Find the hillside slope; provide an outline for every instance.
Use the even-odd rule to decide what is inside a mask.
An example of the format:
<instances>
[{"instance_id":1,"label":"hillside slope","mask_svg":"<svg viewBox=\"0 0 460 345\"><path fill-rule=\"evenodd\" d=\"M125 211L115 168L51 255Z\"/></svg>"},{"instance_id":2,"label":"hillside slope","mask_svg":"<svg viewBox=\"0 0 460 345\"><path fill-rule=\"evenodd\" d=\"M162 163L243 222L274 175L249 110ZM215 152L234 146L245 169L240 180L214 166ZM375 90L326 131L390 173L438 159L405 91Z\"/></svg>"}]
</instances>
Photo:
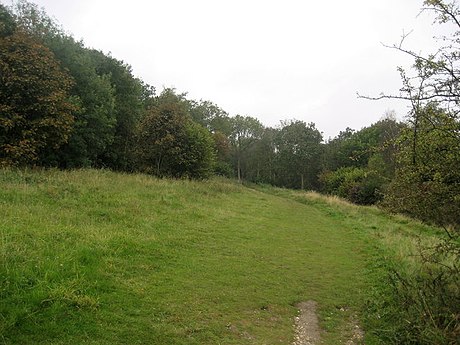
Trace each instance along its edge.
<instances>
[{"instance_id":1,"label":"hillside slope","mask_svg":"<svg viewBox=\"0 0 460 345\"><path fill-rule=\"evenodd\" d=\"M96 170L19 172L0 171L0 313L0 340L7 344L291 344L294 337L293 324L298 302L312 300L318 303L323 340L331 345L349 339L353 327L350 322L362 308L374 281L368 265L373 258L375 247L369 233L330 211L289 198L247 188L227 180L215 180L203 182L160 180L144 175L125 175Z\"/></svg>"}]
</instances>

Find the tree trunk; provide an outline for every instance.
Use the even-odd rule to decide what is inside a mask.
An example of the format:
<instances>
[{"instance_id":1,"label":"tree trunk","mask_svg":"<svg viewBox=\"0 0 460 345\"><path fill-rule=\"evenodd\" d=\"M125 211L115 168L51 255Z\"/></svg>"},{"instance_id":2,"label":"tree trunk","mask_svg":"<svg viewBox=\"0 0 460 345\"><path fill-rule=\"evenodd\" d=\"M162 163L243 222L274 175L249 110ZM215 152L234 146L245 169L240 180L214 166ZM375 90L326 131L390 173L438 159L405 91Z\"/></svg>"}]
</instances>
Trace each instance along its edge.
<instances>
[{"instance_id":1,"label":"tree trunk","mask_svg":"<svg viewBox=\"0 0 460 345\"><path fill-rule=\"evenodd\" d=\"M159 158L157 158L157 168L156 166L157 170L157 176L160 176L161 158L161 154Z\"/></svg>"},{"instance_id":2,"label":"tree trunk","mask_svg":"<svg viewBox=\"0 0 460 345\"><path fill-rule=\"evenodd\" d=\"M413 133L412 152L412 165L415 166L417 162L417 149L418 123L418 113L415 113L415 117Z\"/></svg>"},{"instance_id":3,"label":"tree trunk","mask_svg":"<svg viewBox=\"0 0 460 345\"><path fill-rule=\"evenodd\" d=\"M302 172L301 177L301 190L304 190L304 175Z\"/></svg>"},{"instance_id":4,"label":"tree trunk","mask_svg":"<svg viewBox=\"0 0 460 345\"><path fill-rule=\"evenodd\" d=\"M237 170L238 178L238 182L241 182L241 169L240 162L240 158L238 155L237 164Z\"/></svg>"}]
</instances>

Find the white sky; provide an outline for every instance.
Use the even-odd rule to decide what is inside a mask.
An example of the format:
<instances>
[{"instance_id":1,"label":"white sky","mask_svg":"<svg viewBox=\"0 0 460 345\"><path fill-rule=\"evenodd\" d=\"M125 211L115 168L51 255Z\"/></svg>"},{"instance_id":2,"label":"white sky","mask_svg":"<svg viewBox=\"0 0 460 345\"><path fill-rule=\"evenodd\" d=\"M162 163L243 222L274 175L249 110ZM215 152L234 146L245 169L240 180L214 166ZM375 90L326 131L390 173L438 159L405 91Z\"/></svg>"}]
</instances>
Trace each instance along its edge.
<instances>
[{"instance_id":1,"label":"white sky","mask_svg":"<svg viewBox=\"0 0 460 345\"><path fill-rule=\"evenodd\" d=\"M407 111L407 104L399 101L369 101L357 98L356 93L376 95L383 91L397 93L401 85L396 66L410 66L412 60L394 50L382 47L382 42L390 45L399 41L403 32L414 31L406 40L407 47L420 51L429 51L435 31L432 25L433 17L426 13L417 17L424 0L333 0L323 1L301 0L82 0L35 0L41 6L77 39L82 39L87 46L111 53L115 58L125 61L133 67L134 74L161 91L163 86L174 87L180 92L188 92L189 98L210 100L231 114L249 115L257 118L267 126L277 126L280 120L293 118L315 123L326 139L349 127L359 129L380 119L387 110L395 110L400 119ZM0 0L9 5L12 0Z\"/></svg>"}]
</instances>

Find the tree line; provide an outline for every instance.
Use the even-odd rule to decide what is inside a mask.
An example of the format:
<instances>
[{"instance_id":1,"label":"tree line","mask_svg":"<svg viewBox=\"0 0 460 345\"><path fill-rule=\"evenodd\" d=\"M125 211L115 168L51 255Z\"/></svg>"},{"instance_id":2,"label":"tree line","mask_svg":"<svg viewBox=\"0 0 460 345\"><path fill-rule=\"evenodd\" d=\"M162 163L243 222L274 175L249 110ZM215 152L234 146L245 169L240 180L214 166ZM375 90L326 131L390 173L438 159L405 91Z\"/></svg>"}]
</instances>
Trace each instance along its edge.
<instances>
[{"instance_id":1,"label":"tree line","mask_svg":"<svg viewBox=\"0 0 460 345\"><path fill-rule=\"evenodd\" d=\"M128 172L143 172L162 177L203 179L215 175L234 177L241 181L269 184L289 188L315 190L340 196L359 204L381 204L393 210L438 223L460 224L460 150L457 85L459 74L456 66L458 55L454 48L458 41L458 30L452 35L450 48L445 46L443 58L436 60L440 55L424 58L398 47L403 52L414 55L414 72L423 83L413 86L414 79L401 70L404 86L400 95L383 97L407 98L414 106L406 121L401 122L390 112L376 123L357 131L347 128L334 138L326 141L315 124L297 120L283 121L275 128L265 126L255 117L238 115L232 116L213 102L191 99L173 89L165 89L160 92L135 76L128 64L98 50L90 49L67 33L34 4L21 0L12 7L0 6L0 166L37 166L67 169L85 167L105 168ZM426 1L438 14L440 23L455 22L457 7L447 7L442 1Z\"/></svg>"}]
</instances>

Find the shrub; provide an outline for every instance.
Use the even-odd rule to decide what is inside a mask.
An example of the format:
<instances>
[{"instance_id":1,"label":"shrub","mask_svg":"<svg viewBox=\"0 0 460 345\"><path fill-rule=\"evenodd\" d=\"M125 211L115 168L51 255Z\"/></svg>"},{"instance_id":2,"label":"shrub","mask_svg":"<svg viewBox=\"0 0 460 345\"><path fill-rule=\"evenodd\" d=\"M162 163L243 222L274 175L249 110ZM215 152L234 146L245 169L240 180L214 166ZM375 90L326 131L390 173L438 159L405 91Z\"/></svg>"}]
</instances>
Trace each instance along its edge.
<instances>
[{"instance_id":1,"label":"shrub","mask_svg":"<svg viewBox=\"0 0 460 345\"><path fill-rule=\"evenodd\" d=\"M460 337L460 243L458 234L453 235L431 247L418 247L419 262L415 268L409 268L394 264L389 270L388 277L384 283L384 287L374 299L385 302L380 304L378 310L374 311L374 321L379 325L373 325L374 331L385 344L441 344L452 345L457 344Z\"/></svg>"},{"instance_id":2,"label":"shrub","mask_svg":"<svg viewBox=\"0 0 460 345\"><path fill-rule=\"evenodd\" d=\"M353 203L365 205L373 204L381 200L382 195L380 192L384 182L380 176L374 172L362 168L350 167L344 167L332 172L325 172L320 177L323 192L339 196L345 198Z\"/></svg>"}]
</instances>

